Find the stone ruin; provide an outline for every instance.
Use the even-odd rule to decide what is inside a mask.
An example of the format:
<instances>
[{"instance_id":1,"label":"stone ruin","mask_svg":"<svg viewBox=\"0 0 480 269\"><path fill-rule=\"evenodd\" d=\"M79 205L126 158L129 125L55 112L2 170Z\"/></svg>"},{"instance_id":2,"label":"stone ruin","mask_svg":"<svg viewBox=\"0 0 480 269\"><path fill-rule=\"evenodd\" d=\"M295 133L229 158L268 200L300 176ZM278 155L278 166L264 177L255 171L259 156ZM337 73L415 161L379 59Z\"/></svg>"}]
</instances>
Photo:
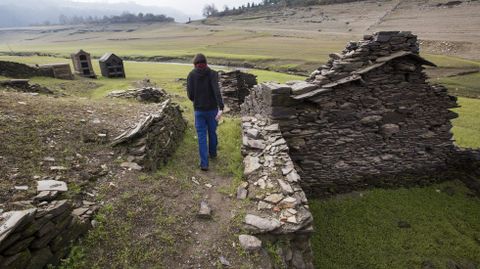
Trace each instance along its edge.
<instances>
[{"instance_id":1,"label":"stone ruin","mask_svg":"<svg viewBox=\"0 0 480 269\"><path fill-rule=\"evenodd\" d=\"M128 161L122 164L123 167L129 168L135 170L140 170L145 169L150 171L154 171L159 167L167 162L169 158L174 152L181 141L187 125L180 108L177 104L172 103L170 99L159 104L158 110L143 119L135 126L121 134L113 140L112 145L119 147L121 152L128 157Z\"/></svg>"},{"instance_id":2,"label":"stone ruin","mask_svg":"<svg viewBox=\"0 0 480 269\"><path fill-rule=\"evenodd\" d=\"M37 76L48 77L71 80L74 79L73 75L70 68L70 64L64 63L39 65L29 65L15 62L5 61L0 61L0 76L4 76L12 78L16 78L20 79L36 77Z\"/></svg>"},{"instance_id":3,"label":"stone ruin","mask_svg":"<svg viewBox=\"0 0 480 269\"><path fill-rule=\"evenodd\" d=\"M19 63L7 61L0 61L0 76L2 76L21 79L25 78L29 78L37 76L54 77L53 69L40 68L40 67Z\"/></svg>"},{"instance_id":4,"label":"stone ruin","mask_svg":"<svg viewBox=\"0 0 480 269\"><path fill-rule=\"evenodd\" d=\"M458 154L452 139L450 120L458 116L449 109L457 107L456 98L449 96L445 87L428 84L423 65L436 66L419 56L417 37L408 32L380 32L366 37L361 41L349 43L346 49L340 54L331 54L328 62L316 71L305 81L292 81L285 84L263 83L254 87L242 106L243 151L246 181L239 188L237 198L249 197L252 202L244 220L245 230L251 234L241 236L240 243L247 250L261 249L263 243L270 242L276 245L284 268L312 268L309 238L312 232L312 219L304 191L311 196L322 196L362 189L371 186L395 186L427 183L451 169L453 154ZM465 160L476 158L478 167L480 156L469 151L463 155Z\"/></svg>"},{"instance_id":5,"label":"stone ruin","mask_svg":"<svg viewBox=\"0 0 480 269\"><path fill-rule=\"evenodd\" d=\"M428 84L423 65L436 66L418 55L419 50L416 36L408 32L380 32L374 35L365 36L362 41L349 43L346 49L340 54L331 54L328 62L312 74L307 82L293 82L285 84L265 83L255 87L243 106L244 114L265 118L279 124L282 134L290 149L290 155L301 177L302 186L309 195L319 196L361 189L371 186L393 186L428 183L449 168L448 163L455 149L452 139L450 120L458 116L448 109L457 107L456 98L449 96L445 87Z\"/></svg>"},{"instance_id":6,"label":"stone ruin","mask_svg":"<svg viewBox=\"0 0 480 269\"><path fill-rule=\"evenodd\" d=\"M33 198L33 204L22 210L6 212L0 215L0 269L16 269L20 268L37 269L44 269L48 264L57 265L69 252L72 242L85 233L91 228L91 218L99 208L94 202L86 201L73 202L65 200L55 200L58 194L68 190L65 182L49 179L38 181L37 187L38 195Z\"/></svg>"},{"instance_id":7,"label":"stone ruin","mask_svg":"<svg viewBox=\"0 0 480 269\"><path fill-rule=\"evenodd\" d=\"M250 94L250 90L257 84L257 80L255 75L243 72L239 70L228 72L219 72L219 82L222 95L224 99L224 102L230 113L236 114L240 114L241 109L240 106L244 101L246 97Z\"/></svg>"},{"instance_id":8,"label":"stone ruin","mask_svg":"<svg viewBox=\"0 0 480 269\"><path fill-rule=\"evenodd\" d=\"M53 94L53 92L49 89L38 84L30 84L28 79L10 79L12 80L8 80L0 81L0 87L3 87L7 89L7 90L11 89L15 91L34 93Z\"/></svg>"},{"instance_id":9,"label":"stone ruin","mask_svg":"<svg viewBox=\"0 0 480 269\"><path fill-rule=\"evenodd\" d=\"M163 89L149 86L145 86L145 87L133 89L125 90L113 91L106 96L116 98L135 99L141 102L154 103L159 103L164 101L169 98L167 92Z\"/></svg>"}]
</instances>

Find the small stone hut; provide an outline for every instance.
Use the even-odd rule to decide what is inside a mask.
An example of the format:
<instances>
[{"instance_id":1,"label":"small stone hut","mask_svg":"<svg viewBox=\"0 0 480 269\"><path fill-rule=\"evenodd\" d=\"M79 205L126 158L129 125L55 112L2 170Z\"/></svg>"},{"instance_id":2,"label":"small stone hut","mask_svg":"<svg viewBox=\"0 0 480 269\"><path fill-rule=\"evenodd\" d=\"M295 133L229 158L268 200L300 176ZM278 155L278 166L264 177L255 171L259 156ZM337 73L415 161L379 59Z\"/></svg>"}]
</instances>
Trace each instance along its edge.
<instances>
[{"instance_id":1,"label":"small stone hut","mask_svg":"<svg viewBox=\"0 0 480 269\"><path fill-rule=\"evenodd\" d=\"M231 113L239 114L241 109L240 105L244 103L245 98L250 94L250 90L257 84L257 80L255 75L243 72L239 70L228 72L219 72L219 79L220 87L225 104L230 110Z\"/></svg>"},{"instance_id":2,"label":"small stone hut","mask_svg":"<svg viewBox=\"0 0 480 269\"><path fill-rule=\"evenodd\" d=\"M419 55L417 37L409 32L378 32L367 36L360 42L350 42L342 53L331 54L328 62L312 74L308 81L292 82L288 84L267 83L256 86L242 107L244 114L265 117L279 124L283 136L286 140L290 150L290 155L301 177L302 186L308 194L318 196L361 189L369 186L394 186L424 183L435 179L431 175L437 175L448 168L447 164L454 150L450 120L458 116L449 109L456 107L456 99L448 95L446 88L428 84L423 65L436 66Z\"/></svg>"},{"instance_id":3,"label":"small stone hut","mask_svg":"<svg viewBox=\"0 0 480 269\"><path fill-rule=\"evenodd\" d=\"M93 78L97 78L96 77L91 61L91 55L83 50L79 50L77 53L71 54L71 58L73 63L74 69L76 74L83 77Z\"/></svg>"},{"instance_id":4,"label":"small stone hut","mask_svg":"<svg viewBox=\"0 0 480 269\"><path fill-rule=\"evenodd\" d=\"M106 53L100 58L99 62L102 75L102 76L110 78L126 78L123 61L121 58L116 55L112 53Z\"/></svg>"}]
</instances>

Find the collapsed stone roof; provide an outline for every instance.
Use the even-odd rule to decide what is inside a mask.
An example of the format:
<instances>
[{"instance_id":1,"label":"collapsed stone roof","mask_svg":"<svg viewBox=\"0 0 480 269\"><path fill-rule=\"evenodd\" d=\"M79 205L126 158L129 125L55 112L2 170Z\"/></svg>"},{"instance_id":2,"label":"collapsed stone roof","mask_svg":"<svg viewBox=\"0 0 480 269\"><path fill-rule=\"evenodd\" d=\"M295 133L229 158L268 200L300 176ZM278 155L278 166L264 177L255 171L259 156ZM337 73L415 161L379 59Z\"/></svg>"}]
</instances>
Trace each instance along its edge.
<instances>
[{"instance_id":1,"label":"collapsed stone roof","mask_svg":"<svg viewBox=\"0 0 480 269\"><path fill-rule=\"evenodd\" d=\"M435 64L419 56L419 49L417 41L417 37L409 32L391 31L387 32L379 32L373 35L366 35L362 41L356 42L350 42L342 53L338 53L330 54L330 58L328 62L313 72L306 82L291 83L293 98L299 100L305 100L327 92L332 91L335 87L357 81L361 81L364 75L377 69L395 60L404 59L415 62L420 65L436 66ZM415 68L415 66L403 66L407 69Z\"/></svg>"}]
</instances>

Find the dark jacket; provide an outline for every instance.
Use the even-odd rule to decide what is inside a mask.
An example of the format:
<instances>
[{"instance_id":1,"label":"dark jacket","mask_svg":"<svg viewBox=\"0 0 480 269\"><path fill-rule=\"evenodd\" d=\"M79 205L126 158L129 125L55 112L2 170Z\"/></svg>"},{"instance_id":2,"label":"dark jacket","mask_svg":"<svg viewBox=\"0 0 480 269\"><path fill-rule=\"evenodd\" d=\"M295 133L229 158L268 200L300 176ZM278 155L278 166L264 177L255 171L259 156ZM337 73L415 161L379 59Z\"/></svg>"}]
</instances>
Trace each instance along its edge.
<instances>
[{"instance_id":1,"label":"dark jacket","mask_svg":"<svg viewBox=\"0 0 480 269\"><path fill-rule=\"evenodd\" d=\"M197 68L193 69L189 74L187 80L187 89L188 97L194 104L194 110L205 111L217 109L224 110L224 105L223 100L220 92L218 78L218 73L208 67L204 69Z\"/></svg>"}]
</instances>

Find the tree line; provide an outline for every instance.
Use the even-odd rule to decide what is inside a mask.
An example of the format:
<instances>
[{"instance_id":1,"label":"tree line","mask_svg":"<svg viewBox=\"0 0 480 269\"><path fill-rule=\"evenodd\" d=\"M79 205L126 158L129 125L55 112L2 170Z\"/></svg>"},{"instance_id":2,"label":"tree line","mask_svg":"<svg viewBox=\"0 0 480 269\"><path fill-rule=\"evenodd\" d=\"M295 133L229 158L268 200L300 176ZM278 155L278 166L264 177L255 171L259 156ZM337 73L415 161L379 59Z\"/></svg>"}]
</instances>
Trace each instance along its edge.
<instances>
[{"instance_id":1,"label":"tree line","mask_svg":"<svg viewBox=\"0 0 480 269\"><path fill-rule=\"evenodd\" d=\"M230 15L238 15L250 10L259 9L272 6L283 7L291 7L308 6L325 4L342 3L348 2L361 1L362 0L264 0L257 4L253 2L249 3L236 7L232 7L224 6L223 10L219 11L214 4L207 4L203 10L203 14L205 17L216 16L220 17Z\"/></svg>"},{"instance_id":2,"label":"tree line","mask_svg":"<svg viewBox=\"0 0 480 269\"><path fill-rule=\"evenodd\" d=\"M125 12L120 15L106 16L101 17L95 16L73 16L69 17L64 15L60 15L58 20L60 25L66 25L89 24L105 24L128 23L139 23L162 22L175 22L174 18L169 17L163 14L157 15L150 13L142 14L144 13L138 13L137 15L127 12Z\"/></svg>"}]
</instances>

